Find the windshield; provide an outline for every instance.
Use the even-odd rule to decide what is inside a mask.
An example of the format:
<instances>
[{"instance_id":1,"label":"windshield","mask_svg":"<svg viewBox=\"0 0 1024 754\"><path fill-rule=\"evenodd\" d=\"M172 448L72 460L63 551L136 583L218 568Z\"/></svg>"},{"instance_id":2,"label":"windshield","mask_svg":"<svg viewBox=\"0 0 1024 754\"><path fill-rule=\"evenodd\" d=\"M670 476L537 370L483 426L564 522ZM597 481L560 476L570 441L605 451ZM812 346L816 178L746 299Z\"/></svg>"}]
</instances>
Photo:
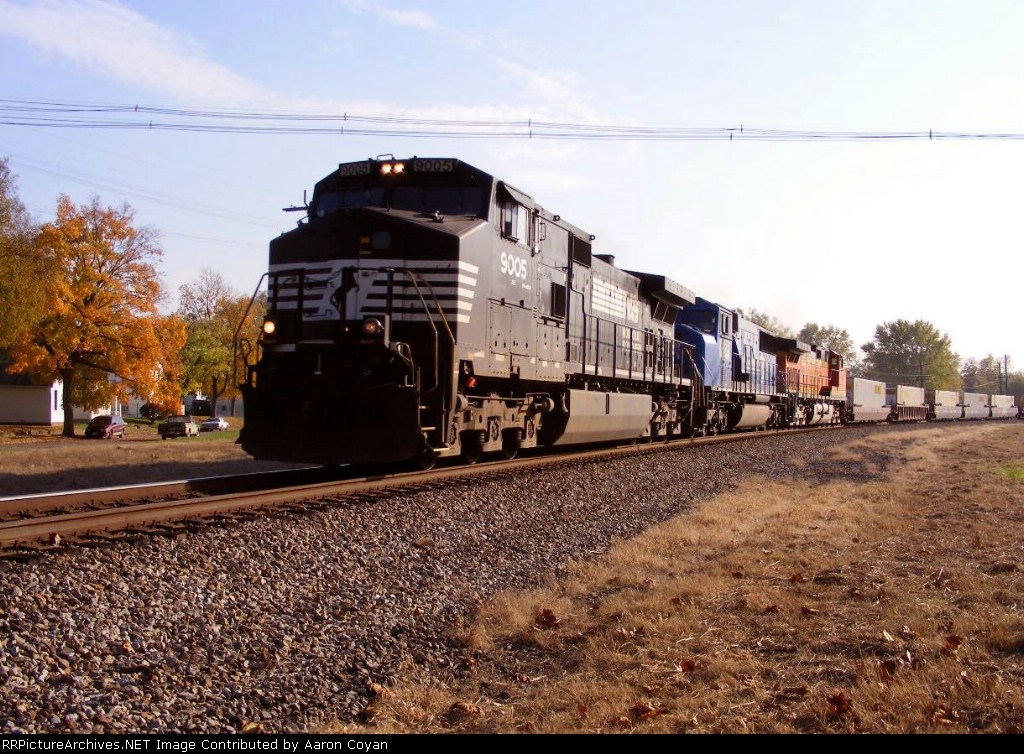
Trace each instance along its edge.
<instances>
[{"instance_id":1,"label":"windshield","mask_svg":"<svg viewBox=\"0 0 1024 754\"><path fill-rule=\"evenodd\" d=\"M476 215L480 213L480 188L399 186L393 190L391 199L393 208L430 213L436 211L450 215Z\"/></svg>"},{"instance_id":2,"label":"windshield","mask_svg":"<svg viewBox=\"0 0 1024 754\"><path fill-rule=\"evenodd\" d=\"M344 189L324 193L317 198L316 211L317 216L324 217L340 209L374 206L389 206L395 209L431 213L437 211L446 215L462 215L479 216L482 205L481 190L477 187L444 187L398 186L386 194L383 187Z\"/></svg>"},{"instance_id":3,"label":"windshield","mask_svg":"<svg viewBox=\"0 0 1024 754\"><path fill-rule=\"evenodd\" d=\"M95 426L100 427L107 426L112 422L112 417L108 416L99 416L94 418L89 422L90 426Z\"/></svg>"},{"instance_id":4,"label":"windshield","mask_svg":"<svg viewBox=\"0 0 1024 754\"><path fill-rule=\"evenodd\" d=\"M326 193L318 198L317 215L322 217L344 208L354 208L383 205L384 190L381 186L370 189L348 189Z\"/></svg>"}]
</instances>

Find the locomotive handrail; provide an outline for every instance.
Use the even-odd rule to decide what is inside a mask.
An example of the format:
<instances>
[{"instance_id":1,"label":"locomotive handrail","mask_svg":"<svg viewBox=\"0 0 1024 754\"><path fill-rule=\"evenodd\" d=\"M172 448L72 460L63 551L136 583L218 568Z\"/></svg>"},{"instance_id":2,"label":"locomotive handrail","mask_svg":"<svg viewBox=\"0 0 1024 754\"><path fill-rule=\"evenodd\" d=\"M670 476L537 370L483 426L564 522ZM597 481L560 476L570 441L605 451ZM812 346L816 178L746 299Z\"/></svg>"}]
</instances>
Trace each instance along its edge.
<instances>
[{"instance_id":1,"label":"locomotive handrail","mask_svg":"<svg viewBox=\"0 0 1024 754\"><path fill-rule=\"evenodd\" d=\"M261 276L241 318L233 334L232 375L232 384L237 384L237 378L238 354L240 343L240 334L247 320L250 311L259 293L264 281L269 276L269 272L265 272ZM247 354L246 356L246 366L248 367Z\"/></svg>"},{"instance_id":2,"label":"locomotive handrail","mask_svg":"<svg viewBox=\"0 0 1024 754\"><path fill-rule=\"evenodd\" d=\"M420 275L406 268L401 269L412 284L427 316L434 336L433 385L429 390L423 390L424 393L430 393L440 388L440 378L439 365L440 355L438 330L429 307L419 287L419 282L423 283L429 292L447 336L454 355L455 352L455 339L442 307L437 299L436 294L431 283ZM453 390L446 407L448 415L445 419L446 424L455 409L455 394ZM390 302L392 282L389 278L389 287L388 296Z\"/></svg>"},{"instance_id":3,"label":"locomotive handrail","mask_svg":"<svg viewBox=\"0 0 1024 754\"><path fill-rule=\"evenodd\" d=\"M438 303L431 284L421 276L406 268L379 268L377 272L387 272L392 273L396 271L402 272L410 281L427 317L434 336L434 357L433 361L434 383L430 389L422 392L432 392L439 387L439 334L430 309L421 291L418 282L422 282L430 290L431 296L437 308L450 343L454 345L454 338L443 311ZM391 301L392 294L393 280L389 280L388 300ZM388 306L388 315L391 315L390 306Z\"/></svg>"}]
</instances>

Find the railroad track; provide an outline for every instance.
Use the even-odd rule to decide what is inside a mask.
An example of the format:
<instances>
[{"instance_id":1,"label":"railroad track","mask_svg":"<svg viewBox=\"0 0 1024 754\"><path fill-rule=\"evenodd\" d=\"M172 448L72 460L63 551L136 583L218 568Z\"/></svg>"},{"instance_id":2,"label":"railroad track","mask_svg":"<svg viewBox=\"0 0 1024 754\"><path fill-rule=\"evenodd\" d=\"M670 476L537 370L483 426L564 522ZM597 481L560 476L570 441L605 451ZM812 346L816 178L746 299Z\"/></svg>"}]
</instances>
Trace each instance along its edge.
<instances>
[{"instance_id":1,"label":"railroad track","mask_svg":"<svg viewBox=\"0 0 1024 754\"><path fill-rule=\"evenodd\" d=\"M766 435L761 431L653 443L588 449L566 454L547 454L421 471L339 479L220 494L197 494L195 481L113 488L0 500L0 513L22 511L17 519L0 521L0 558L24 558L76 544L93 545L141 535L176 534L213 520L231 521L272 512L297 512L389 494L515 473L530 468L563 466L622 455L668 451L683 447L741 441ZM815 427L783 431L787 434L828 431L839 427ZM214 481L225 486L230 478L222 478L197 487L215 488ZM257 480L249 479L245 484L250 487ZM178 497L153 501L154 497Z\"/></svg>"}]
</instances>

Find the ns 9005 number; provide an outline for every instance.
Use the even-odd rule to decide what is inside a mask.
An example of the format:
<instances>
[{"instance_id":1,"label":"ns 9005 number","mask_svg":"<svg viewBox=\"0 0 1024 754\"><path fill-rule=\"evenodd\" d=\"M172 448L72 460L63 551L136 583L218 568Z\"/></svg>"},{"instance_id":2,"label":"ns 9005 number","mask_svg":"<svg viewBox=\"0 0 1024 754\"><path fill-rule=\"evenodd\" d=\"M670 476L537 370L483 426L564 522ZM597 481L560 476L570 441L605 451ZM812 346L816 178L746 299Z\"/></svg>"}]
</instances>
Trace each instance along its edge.
<instances>
[{"instance_id":1,"label":"ns 9005 number","mask_svg":"<svg viewBox=\"0 0 1024 754\"><path fill-rule=\"evenodd\" d=\"M454 172L455 168L455 160L451 159L415 159L413 162L413 169L418 172Z\"/></svg>"},{"instance_id":2,"label":"ns 9005 number","mask_svg":"<svg viewBox=\"0 0 1024 754\"><path fill-rule=\"evenodd\" d=\"M500 268L501 272L515 278L523 279L527 279L528 273L528 262L524 259L518 256L506 252L502 252L500 258Z\"/></svg>"}]
</instances>

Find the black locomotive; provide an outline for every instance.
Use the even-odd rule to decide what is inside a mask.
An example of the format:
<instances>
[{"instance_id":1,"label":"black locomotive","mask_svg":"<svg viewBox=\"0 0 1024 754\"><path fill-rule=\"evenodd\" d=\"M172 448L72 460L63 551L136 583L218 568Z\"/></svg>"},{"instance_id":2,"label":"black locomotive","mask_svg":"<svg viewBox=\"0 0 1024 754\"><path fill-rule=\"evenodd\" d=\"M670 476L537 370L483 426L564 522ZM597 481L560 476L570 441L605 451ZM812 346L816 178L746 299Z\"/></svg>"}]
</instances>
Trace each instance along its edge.
<instances>
[{"instance_id":1,"label":"black locomotive","mask_svg":"<svg viewBox=\"0 0 1024 754\"><path fill-rule=\"evenodd\" d=\"M460 455L471 462L491 450L513 457L520 448L587 443L688 432L702 426L698 370L692 369L692 350L675 338L674 326L681 307L696 300L692 292L664 276L621 271L610 257L592 254L592 236L539 206L531 196L455 158L414 158L401 160L379 158L344 164L316 184L304 221L270 243L268 306L257 363L249 368L244 384L245 424L239 441L253 457L324 464L390 462Z\"/></svg>"},{"instance_id":2,"label":"black locomotive","mask_svg":"<svg viewBox=\"0 0 1024 754\"><path fill-rule=\"evenodd\" d=\"M318 183L299 227L271 241L267 314L255 364L248 366L244 384L245 424L239 442L255 458L326 464L416 461L427 467L440 457L460 456L470 463L489 451L512 457L522 448L864 421L975 418L964 406L977 404L987 419L1016 413L1010 396L974 396L926 400L925 389L857 379L848 383L841 353L768 332L736 311L699 297L665 276L619 269L611 256L592 253L594 237L539 206L529 195L455 158L414 158L402 160L380 158L344 164Z\"/></svg>"}]
</instances>

